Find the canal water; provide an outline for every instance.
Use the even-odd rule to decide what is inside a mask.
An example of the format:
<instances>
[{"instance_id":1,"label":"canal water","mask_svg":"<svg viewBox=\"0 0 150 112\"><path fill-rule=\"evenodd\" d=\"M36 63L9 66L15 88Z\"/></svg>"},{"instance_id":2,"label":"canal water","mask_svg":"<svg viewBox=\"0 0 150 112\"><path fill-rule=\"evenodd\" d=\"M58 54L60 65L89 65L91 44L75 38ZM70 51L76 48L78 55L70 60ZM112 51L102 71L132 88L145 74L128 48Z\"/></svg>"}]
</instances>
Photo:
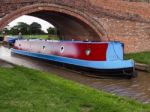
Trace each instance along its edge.
<instances>
[{"instance_id":1,"label":"canal water","mask_svg":"<svg viewBox=\"0 0 150 112\"><path fill-rule=\"evenodd\" d=\"M93 77L88 77L94 75L92 74L85 73L83 74L79 72L68 69L64 67L57 66L52 64L48 61L45 61L28 57L17 55L15 55L11 56L10 49L4 47L0 47L0 58L4 60L6 60L15 64L21 65L32 68L44 71L58 75L64 78L78 82L82 84L90 86L94 88L108 92L110 92L113 94L114 94L127 97L146 103L150 103L150 73L147 73L138 71L138 76L135 78L130 79L111 77L97 77L99 78Z\"/></svg>"}]
</instances>

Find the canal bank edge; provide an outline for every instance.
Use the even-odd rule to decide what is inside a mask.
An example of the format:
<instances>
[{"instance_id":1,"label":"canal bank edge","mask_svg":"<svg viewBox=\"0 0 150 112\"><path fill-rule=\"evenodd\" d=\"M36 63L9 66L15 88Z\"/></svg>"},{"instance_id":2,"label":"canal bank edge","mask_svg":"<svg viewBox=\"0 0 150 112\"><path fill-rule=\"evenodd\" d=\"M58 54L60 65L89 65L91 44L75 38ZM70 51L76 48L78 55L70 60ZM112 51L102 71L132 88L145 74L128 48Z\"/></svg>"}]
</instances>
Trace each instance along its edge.
<instances>
[{"instance_id":1,"label":"canal bank edge","mask_svg":"<svg viewBox=\"0 0 150 112\"><path fill-rule=\"evenodd\" d=\"M135 69L138 70L146 72L149 72L150 74L150 65L146 64L139 63L135 63ZM9 64L14 65L18 65L16 64L11 62L0 58L0 60L1 60Z\"/></svg>"},{"instance_id":2,"label":"canal bank edge","mask_svg":"<svg viewBox=\"0 0 150 112\"><path fill-rule=\"evenodd\" d=\"M139 63L135 63L135 69L138 70L148 72L150 72L150 65L146 64Z\"/></svg>"},{"instance_id":3,"label":"canal bank edge","mask_svg":"<svg viewBox=\"0 0 150 112\"><path fill-rule=\"evenodd\" d=\"M17 66L17 64L15 64L9 61L5 60L1 58L0 57L0 61L7 62L5 63L9 64L13 66Z\"/></svg>"}]
</instances>

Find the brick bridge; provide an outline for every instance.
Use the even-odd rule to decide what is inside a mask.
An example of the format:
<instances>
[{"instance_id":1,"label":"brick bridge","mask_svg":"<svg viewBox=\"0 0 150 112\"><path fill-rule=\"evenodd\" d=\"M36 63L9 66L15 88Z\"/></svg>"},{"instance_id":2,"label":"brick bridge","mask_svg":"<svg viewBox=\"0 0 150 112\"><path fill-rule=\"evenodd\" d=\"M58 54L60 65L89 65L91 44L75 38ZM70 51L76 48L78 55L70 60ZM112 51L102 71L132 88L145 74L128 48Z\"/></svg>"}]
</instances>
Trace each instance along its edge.
<instances>
[{"instance_id":1,"label":"brick bridge","mask_svg":"<svg viewBox=\"0 0 150 112\"><path fill-rule=\"evenodd\" d=\"M37 17L47 21L54 25L60 32L60 37L64 39L86 40L87 39L94 41L104 41L113 40L120 41L124 42L126 46L125 49L126 52L150 51L150 5L145 3L134 3L127 2L120 0L0 0L0 30L2 31L5 26L12 21L17 18L23 15L29 15Z\"/></svg>"}]
</instances>

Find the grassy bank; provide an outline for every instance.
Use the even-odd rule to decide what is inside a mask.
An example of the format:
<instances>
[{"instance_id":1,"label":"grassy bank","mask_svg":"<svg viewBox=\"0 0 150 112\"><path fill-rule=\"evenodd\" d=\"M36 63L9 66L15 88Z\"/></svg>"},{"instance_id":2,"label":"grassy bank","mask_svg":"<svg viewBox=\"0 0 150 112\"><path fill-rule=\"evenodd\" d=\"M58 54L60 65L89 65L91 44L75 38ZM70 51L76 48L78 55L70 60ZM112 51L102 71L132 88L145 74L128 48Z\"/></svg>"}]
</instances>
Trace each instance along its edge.
<instances>
[{"instance_id":1,"label":"grassy bank","mask_svg":"<svg viewBox=\"0 0 150 112\"><path fill-rule=\"evenodd\" d=\"M36 38L47 39L48 37L48 35L23 35L23 37L28 38Z\"/></svg>"},{"instance_id":2,"label":"grassy bank","mask_svg":"<svg viewBox=\"0 0 150 112\"><path fill-rule=\"evenodd\" d=\"M58 40L60 39L56 36L52 36L50 37L47 35L23 35L24 38L34 38L45 39Z\"/></svg>"},{"instance_id":3,"label":"grassy bank","mask_svg":"<svg viewBox=\"0 0 150 112\"><path fill-rule=\"evenodd\" d=\"M55 35L51 35L49 38L48 34L43 34L45 35L23 35L22 34L23 38L29 39L32 38L45 39L58 40L59 40L59 37ZM8 35L11 36L18 37L18 35Z\"/></svg>"},{"instance_id":4,"label":"grassy bank","mask_svg":"<svg viewBox=\"0 0 150 112\"><path fill-rule=\"evenodd\" d=\"M49 74L35 70L29 69L22 67L16 67L12 68L0 68L0 112L31 112L29 111L36 112L149 112L150 108L150 105L146 105L139 103L109 94L104 92L98 91L82 85L75 83L71 81L65 80L61 78L51 74Z\"/></svg>"},{"instance_id":5,"label":"grassy bank","mask_svg":"<svg viewBox=\"0 0 150 112\"><path fill-rule=\"evenodd\" d=\"M133 59L137 62L145 64L149 64L150 66L150 52L142 52L140 53L134 53L126 54L125 57L127 59Z\"/></svg>"}]
</instances>

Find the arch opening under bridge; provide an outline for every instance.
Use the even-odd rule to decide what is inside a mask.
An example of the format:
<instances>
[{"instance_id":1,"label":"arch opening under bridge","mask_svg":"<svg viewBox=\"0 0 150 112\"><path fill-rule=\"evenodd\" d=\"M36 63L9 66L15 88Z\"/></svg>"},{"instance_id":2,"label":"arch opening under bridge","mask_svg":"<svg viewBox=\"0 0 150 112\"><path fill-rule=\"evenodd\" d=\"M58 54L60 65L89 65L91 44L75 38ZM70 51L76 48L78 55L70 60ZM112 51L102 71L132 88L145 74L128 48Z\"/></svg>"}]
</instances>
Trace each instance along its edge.
<instances>
[{"instance_id":1,"label":"arch opening under bridge","mask_svg":"<svg viewBox=\"0 0 150 112\"><path fill-rule=\"evenodd\" d=\"M8 24L12 21L19 17L23 15L28 15L40 18L48 22L49 22L56 27L59 32L59 35L60 39L67 40L72 40L70 39L79 40L88 40L86 39L93 41L108 41L107 35L105 30L101 24L100 24L94 19L87 14L72 8L65 6L58 5L52 4L33 4L35 5L26 6L17 10L13 11L9 14L4 17L0 20L0 28L1 30Z\"/></svg>"}]
</instances>

